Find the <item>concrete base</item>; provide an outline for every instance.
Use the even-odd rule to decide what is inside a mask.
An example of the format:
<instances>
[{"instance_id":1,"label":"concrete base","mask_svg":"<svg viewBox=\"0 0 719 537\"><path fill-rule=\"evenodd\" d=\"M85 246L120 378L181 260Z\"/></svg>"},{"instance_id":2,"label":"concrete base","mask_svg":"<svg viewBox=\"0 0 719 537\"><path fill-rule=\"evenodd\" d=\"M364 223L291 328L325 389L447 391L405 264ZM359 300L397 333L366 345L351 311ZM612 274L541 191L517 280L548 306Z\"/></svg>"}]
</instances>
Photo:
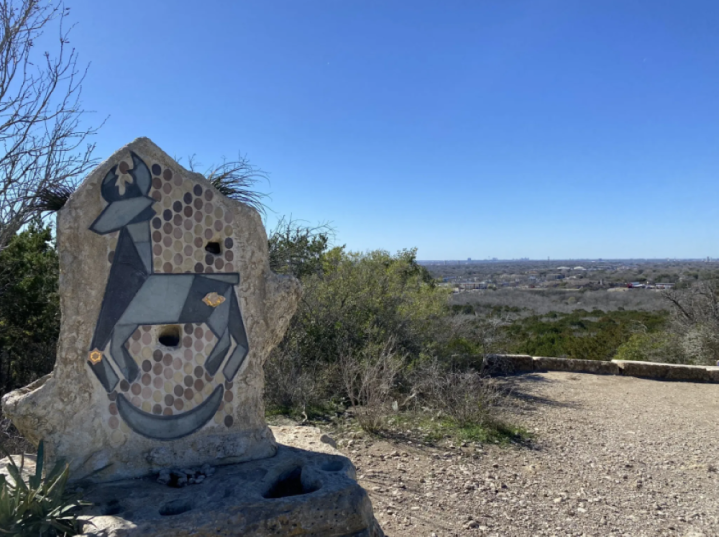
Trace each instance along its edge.
<instances>
[{"instance_id":1,"label":"concrete base","mask_svg":"<svg viewBox=\"0 0 719 537\"><path fill-rule=\"evenodd\" d=\"M218 467L215 473L201 483L179 488L159 484L155 477L88 485L81 495L96 505L83 511L83 519L89 519L94 526L86 526L87 536L117 537L144 536L168 537L239 536L275 536L380 537L384 535L374 518L368 494L355 482L355 469L350 460L343 456L316 452L280 445L276 456L268 459Z\"/></svg>"}]
</instances>

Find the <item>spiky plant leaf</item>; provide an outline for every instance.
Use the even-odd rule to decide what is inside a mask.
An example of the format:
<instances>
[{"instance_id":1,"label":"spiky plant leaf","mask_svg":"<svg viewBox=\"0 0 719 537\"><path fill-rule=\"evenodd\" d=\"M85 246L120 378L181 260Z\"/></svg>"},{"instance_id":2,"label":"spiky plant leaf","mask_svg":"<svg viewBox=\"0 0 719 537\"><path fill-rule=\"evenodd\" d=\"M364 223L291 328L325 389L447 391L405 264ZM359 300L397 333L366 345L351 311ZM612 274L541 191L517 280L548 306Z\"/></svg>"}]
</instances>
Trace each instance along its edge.
<instances>
[{"instance_id":1,"label":"spiky plant leaf","mask_svg":"<svg viewBox=\"0 0 719 537\"><path fill-rule=\"evenodd\" d=\"M44 442L41 440L39 443L37 457L36 462L36 466L35 475L29 478L29 484L31 488L36 489L39 487L42 481L42 476L44 456Z\"/></svg>"},{"instance_id":2,"label":"spiky plant leaf","mask_svg":"<svg viewBox=\"0 0 719 537\"><path fill-rule=\"evenodd\" d=\"M35 475L28 477L27 484L23 478L24 456L19 467L12 458L8 457L7 471L13 483L2 475L0 481L0 535L15 535L21 537L55 537L81 534L84 522L78 520L76 514L79 507L90 504L81 502L67 494L65 489L69 476L69 465L59 462L43 477L44 461L44 445L41 441L38 451ZM0 450L5 451L0 445Z\"/></svg>"},{"instance_id":3,"label":"spiky plant leaf","mask_svg":"<svg viewBox=\"0 0 719 537\"><path fill-rule=\"evenodd\" d=\"M60 184L46 187L39 191L36 196L34 201L34 205L37 210L41 212L56 212L62 209L74 191L76 187L66 184Z\"/></svg>"}]
</instances>

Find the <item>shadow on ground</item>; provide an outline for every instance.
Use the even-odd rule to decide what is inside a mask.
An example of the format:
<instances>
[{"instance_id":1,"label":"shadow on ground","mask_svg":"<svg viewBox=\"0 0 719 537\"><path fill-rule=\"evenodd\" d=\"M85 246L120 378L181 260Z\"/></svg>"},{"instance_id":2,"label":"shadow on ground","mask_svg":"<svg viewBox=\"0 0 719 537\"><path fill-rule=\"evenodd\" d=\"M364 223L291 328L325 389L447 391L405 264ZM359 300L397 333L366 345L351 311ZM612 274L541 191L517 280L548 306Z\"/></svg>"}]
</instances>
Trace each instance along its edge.
<instances>
[{"instance_id":1,"label":"shadow on ground","mask_svg":"<svg viewBox=\"0 0 719 537\"><path fill-rule=\"evenodd\" d=\"M531 373L502 378L500 384L505 391L508 398L507 407L512 408L512 403L522 403L522 410L532 412L540 410L544 406L559 408L567 408L578 409L582 407L581 403L572 401L559 401L539 395L535 391L539 385L550 384L556 383L556 381L545 377L539 374Z\"/></svg>"}]
</instances>

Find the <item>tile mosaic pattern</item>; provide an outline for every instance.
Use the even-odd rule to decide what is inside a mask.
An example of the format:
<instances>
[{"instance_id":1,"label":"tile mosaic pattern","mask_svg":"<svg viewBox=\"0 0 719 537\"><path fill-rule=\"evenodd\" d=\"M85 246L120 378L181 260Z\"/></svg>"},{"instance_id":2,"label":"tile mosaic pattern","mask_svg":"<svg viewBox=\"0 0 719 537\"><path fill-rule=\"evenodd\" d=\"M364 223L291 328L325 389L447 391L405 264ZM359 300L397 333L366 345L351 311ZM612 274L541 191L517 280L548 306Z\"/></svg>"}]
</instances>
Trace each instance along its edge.
<instances>
[{"instance_id":1,"label":"tile mosaic pattern","mask_svg":"<svg viewBox=\"0 0 719 537\"><path fill-rule=\"evenodd\" d=\"M162 178L157 176L153 177L150 196L156 200L154 207L158 214L151 222L152 238L153 267L155 273L198 273L231 272L235 270L234 266L232 215L213 203L214 192L179 176L174 176L168 168L162 174ZM208 242L218 242L221 250L220 256L205 251L205 247Z\"/></svg>"},{"instance_id":2,"label":"tile mosaic pattern","mask_svg":"<svg viewBox=\"0 0 719 537\"><path fill-rule=\"evenodd\" d=\"M168 348L157 344L154 326L143 325L135 331L125 346L143 371L140 378L131 383L124 378L114 391L109 394L110 427L116 430L119 426L119 420L116 399L118 393L122 393L130 403L148 413L167 416L189 411L202 403L223 380L221 375L210 376L202 366L218 340L205 324L188 323L183 326L180 342L178 348ZM223 401L213 419L215 424L229 427L233 424L232 409L233 395L231 391L234 383L225 381L224 388Z\"/></svg>"},{"instance_id":3,"label":"tile mosaic pattern","mask_svg":"<svg viewBox=\"0 0 719 537\"><path fill-rule=\"evenodd\" d=\"M214 192L191 181L174 174L168 168L162 172L160 165L154 164L152 173L159 172L153 177L150 195L156 202L153 207L158 214L151 222L151 231L153 266L153 273L198 273L231 272L235 270L234 264L232 215L213 203ZM204 250L208 242L217 242L221 250L221 255L214 255ZM112 263L115 251L111 250L108 255L108 261Z\"/></svg>"},{"instance_id":4,"label":"tile mosaic pattern","mask_svg":"<svg viewBox=\"0 0 719 537\"><path fill-rule=\"evenodd\" d=\"M105 296L88 363L108 391L109 424L112 443L122 444L131 428L151 438L170 439L186 435L205 425L224 428L233 426L233 379L247 352L247 341L234 289L238 282L235 266L232 215L213 201L214 192L155 163L149 168L136 154L132 153L108 173L102 185L102 195L109 203L90 228L103 235L120 231L113 250L108 253L108 263L119 261L125 270L112 266ZM179 346L170 347L160 344L158 337L162 326L179 321L181 333ZM123 375L119 378L105 358L107 351L103 348L109 336L110 355ZM129 266L136 281L123 282ZM167 317L174 310L174 317L159 321L158 317ZM226 363L223 370L217 371L224 359Z\"/></svg>"}]
</instances>

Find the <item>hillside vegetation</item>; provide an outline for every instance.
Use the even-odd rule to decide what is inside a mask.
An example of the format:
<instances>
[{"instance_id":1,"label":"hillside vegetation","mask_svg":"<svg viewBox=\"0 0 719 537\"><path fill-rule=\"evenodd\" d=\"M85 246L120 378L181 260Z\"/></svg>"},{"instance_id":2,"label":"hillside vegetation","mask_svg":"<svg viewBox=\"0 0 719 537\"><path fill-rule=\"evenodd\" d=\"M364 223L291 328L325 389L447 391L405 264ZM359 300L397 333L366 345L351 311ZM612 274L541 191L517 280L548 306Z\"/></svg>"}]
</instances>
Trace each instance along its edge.
<instances>
[{"instance_id":1,"label":"hillside vegetation","mask_svg":"<svg viewBox=\"0 0 719 537\"><path fill-rule=\"evenodd\" d=\"M691 280L682 288L669 291L545 290L501 289L455 295L416 260L414 249L392 254L381 250L359 253L332 246L328 228L308 228L283 219L269 237L271 267L278 272L297 276L303 284L303 299L284 338L265 364L267 409L270 414L284 414L305 419L332 419L350 416L365 430L377 432L398 427L417 427L428 441L446 437L471 439L508 438L518 432L498 421L494 410L503 395L493 381L480 374L484 354L508 352L599 360L616 358L710 365L719 359L719 297L716 281L711 275ZM3 393L27 384L52 370L59 327L58 261L51 230L37 222L16 235L0 254L0 389Z\"/></svg>"},{"instance_id":2,"label":"hillside vegetation","mask_svg":"<svg viewBox=\"0 0 719 537\"><path fill-rule=\"evenodd\" d=\"M715 365L719 359L719 278L714 270L693 271L674 289L658 290L615 288L601 290L587 289L491 289L453 294L450 300L455 315L479 318L499 326L505 351L533 355L602 360L618 359L705 365Z\"/></svg>"}]
</instances>

